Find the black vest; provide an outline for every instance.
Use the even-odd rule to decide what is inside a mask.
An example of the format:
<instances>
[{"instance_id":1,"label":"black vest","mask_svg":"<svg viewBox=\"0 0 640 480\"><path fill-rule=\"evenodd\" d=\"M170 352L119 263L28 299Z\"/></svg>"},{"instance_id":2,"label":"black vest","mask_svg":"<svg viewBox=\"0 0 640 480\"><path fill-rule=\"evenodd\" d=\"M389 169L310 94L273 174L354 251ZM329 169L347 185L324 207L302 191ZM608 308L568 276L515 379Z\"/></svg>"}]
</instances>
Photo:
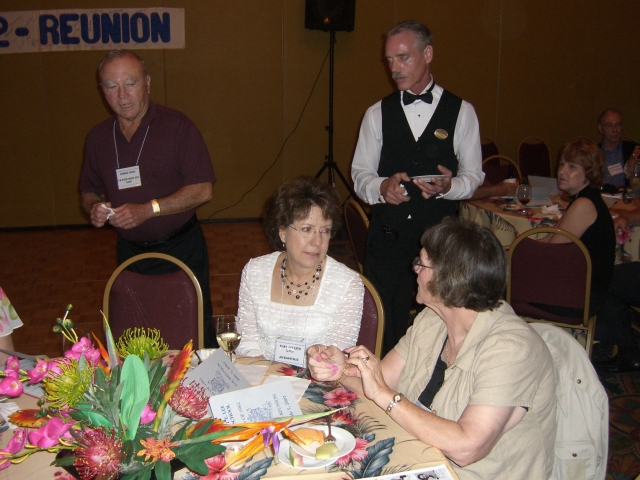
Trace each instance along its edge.
<instances>
[{"instance_id":1,"label":"black vest","mask_svg":"<svg viewBox=\"0 0 640 480\"><path fill-rule=\"evenodd\" d=\"M454 132L462 100L445 89L432 117L419 139L415 140L401 105L400 91L396 91L381 101L383 143L378 171L379 177L389 177L398 172L405 172L411 177L415 176L441 173L436 166L442 165L452 171L455 177L457 171L458 163L453 146ZM445 217L456 213L457 202L433 197L426 199L416 191L417 189L410 189L412 199L397 206L384 203L374 205L372 211L374 223L399 230L408 221L422 229L440 222ZM436 129L448 133L444 140L435 136ZM412 220L406 220L410 214Z\"/></svg>"}]
</instances>

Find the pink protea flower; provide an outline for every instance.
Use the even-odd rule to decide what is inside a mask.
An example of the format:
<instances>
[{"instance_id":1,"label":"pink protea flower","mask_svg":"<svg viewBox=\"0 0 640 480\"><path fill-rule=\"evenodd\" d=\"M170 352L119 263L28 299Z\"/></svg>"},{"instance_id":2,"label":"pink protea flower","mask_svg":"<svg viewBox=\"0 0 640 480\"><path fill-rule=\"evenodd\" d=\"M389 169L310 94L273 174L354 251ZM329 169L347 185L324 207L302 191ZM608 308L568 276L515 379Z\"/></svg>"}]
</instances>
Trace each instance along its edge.
<instances>
[{"instance_id":1,"label":"pink protea flower","mask_svg":"<svg viewBox=\"0 0 640 480\"><path fill-rule=\"evenodd\" d=\"M74 423L66 423L59 418L53 417L45 425L34 431L31 431L28 435L28 439L30 443L41 448L49 448L58 444L60 439L61 438L70 439L74 438L69 434L69 430Z\"/></svg>"},{"instance_id":2,"label":"pink protea flower","mask_svg":"<svg viewBox=\"0 0 640 480\"><path fill-rule=\"evenodd\" d=\"M325 405L332 407L339 407L350 406L352 402L357 399L357 394L350 392L343 388L339 388L326 393L323 396L325 400Z\"/></svg>"},{"instance_id":3,"label":"pink protea flower","mask_svg":"<svg viewBox=\"0 0 640 480\"><path fill-rule=\"evenodd\" d=\"M168 403L175 412L184 417L195 419L200 419L207 413L208 399L205 388L192 381L187 387L181 382L171 397Z\"/></svg>"},{"instance_id":4,"label":"pink protea flower","mask_svg":"<svg viewBox=\"0 0 640 480\"><path fill-rule=\"evenodd\" d=\"M34 384L39 382L46 376L49 371L49 367L50 363L54 363L43 359L40 359L33 369L27 370L27 374L29 377L29 385Z\"/></svg>"},{"instance_id":5,"label":"pink protea flower","mask_svg":"<svg viewBox=\"0 0 640 480\"><path fill-rule=\"evenodd\" d=\"M4 450L12 454L15 454L21 451L24 447L27 441L28 428L17 428L14 432L13 436Z\"/></svg>"},{"instance_id":6,"label":"pink protea flower","mask_svg":"<svg viewBox=\"0 0 640 480\"><path fill-rule=\"evenodd\" d=\"M365 448L368 444L368 441L362 438L356 438L356 445L354 449L348 454L339 458L335 463L343 466L348 464L351 461L360 461L366 458L368 454Z\"/></svg>"},{"instance_id":7,"label":"pink protea flower","mask_svg":"<svg viewBox=\"0 0 640 480\"><path fill-rule=\"evenodd\" d=\"M226 471L222 471L225 465L225 460L224 455L218 453L218 455L205 459L204 461L210 472L207 475L201 476L192 472L201 480L234 480L240 473L233 473Z\"/></svg>"},{"instance_id":8,"label":"pink protea flower","mask_svg":"<svg viewBox=\"0 0 640 480\"><path fill-rule=\"evenodd\" d=\"M0 394L7 395L11 397L17 397L21 395L24 391L24 387L22 383L19 379L16 374L11 371L7 371L8 376L0 381Z\"/></svg>"},{"instance_id":9,"label":"pink protea flower","mask_svg":"<svg viewBox=\"0 0 640 480\"><path fill-rule=\"evenodd\" d=\"M79 446L74 451L76 458L74 465L78 471L82 479L89 479L98 478L107 480L115 478L119 472L124 456L122 452L122 442L117 436L115 430L111 429L108 431L103 427L84 431L78 441Z\"/></svg>"},{"instance_id":10,"label":"pink protea flower","mask_svg":"<svg viewBox=\"0 0 640 480\"><path fill-rule=\"evenodd\" d=\"M19 359L15 356L11 356L7 359L6 364L6 370L8 370L4 373L8 373L8 371L13 371L17 373L15 374L19 373L20 369Z\"/></svg>"},{"instance_id":11,"label":"pink protea flower","mask_svg":"<svg viewBox=\"0 0 640 480\"><path fill-rule=\"evenodd\" d=\"M7 468L11 465L11 462L7 457L13 454L4 450L0 450L0 470L3 470Z\"/></svg>"},{"instance_id":12,"label":"pink protea flower","mask_svg":"<svg viewBox=\"0 0 640 480\"><path fill-rule=\"evenodd\" d=\"M156 412L152 410L149 404L147 404L143 410L141 416L140 420L140 424L144 424L152 422L155 418L157 414Z\"/></svg>"},{"instance_id":13,"label":"pink protea flower","mask_svg":"<svg viewBox=\"0 0 640 480\"><path fill-rule=\"evenodd\" d=\"M101 357L99 350L95 349L91 341L86 337L81 337L78 342L75 343L70 350L67 350L64 354L66 358L72 358L79 361L80 356L84 354L86 360L95 366L97 366Z\"/></svg>"}]
</instances>

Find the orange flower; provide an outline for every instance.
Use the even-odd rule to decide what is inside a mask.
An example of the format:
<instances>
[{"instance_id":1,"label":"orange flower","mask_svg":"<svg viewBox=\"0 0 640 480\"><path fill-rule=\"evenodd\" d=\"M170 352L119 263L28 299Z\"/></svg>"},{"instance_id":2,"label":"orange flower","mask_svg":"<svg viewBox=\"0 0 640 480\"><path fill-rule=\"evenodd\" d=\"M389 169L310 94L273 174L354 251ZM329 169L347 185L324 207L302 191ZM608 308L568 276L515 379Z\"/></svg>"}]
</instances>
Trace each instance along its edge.
<instances>
[{"instance_id":1,"label":"orange flower","mask_svg":"<svg viewBox=\"0 0 640 480\"><path fill-rule=\"evenodd\" d=\"M168 462L175 458L175 453L170 449L176 446L176 444L172 443L168 440L157 440L153 437L149 437L145 440L140 440L140 442L145 448L140 450L137 454L137 456L145 456L145 461L152 457L154 462L160 460Z\"/></svg>"}]
</instances>

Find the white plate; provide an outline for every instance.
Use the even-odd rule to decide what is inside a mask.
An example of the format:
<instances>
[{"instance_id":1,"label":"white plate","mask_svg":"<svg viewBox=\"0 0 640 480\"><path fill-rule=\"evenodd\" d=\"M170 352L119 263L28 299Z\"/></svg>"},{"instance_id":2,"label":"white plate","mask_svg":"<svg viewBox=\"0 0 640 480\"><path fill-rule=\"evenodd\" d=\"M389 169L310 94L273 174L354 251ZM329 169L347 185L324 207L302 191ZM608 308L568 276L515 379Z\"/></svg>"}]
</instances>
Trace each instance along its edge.
<instances>
[{"instance_id":1,"label":"white plate","mask_svg":"<svg viewBox=\"0 0 640 480\"><path fill-rule=\"evenodd\" d=\"M283 464L291 468L300 469L312 469L323 468L336 462L339 457L319 461L314 459L305 457L303 460L304 465L300 466L295 466L291 464L291 460L289 454L289 448L292 443L286 439L281 440L278 455L278 460Z\"/></svg>"},{"instance_id":2,"label":"white plate","mask_svg":"<svg viewBox=\"0 0 640 480\"><path fill-rule=\"evenodd\" d=\"M355 439L352 434L345 430L337 427L332 427L332 434L336 439L335 444L338 449L337 453L333 455L330 459L336 459L349 453L354 449L356 444ZM293 450L304 457L312 459L315 461L315 450L319 445L314 442L306 448L292 443ZM328 430L326 425L312 425L304 427L322 431L326 437Z\"/></svg>"},{"instance_id":3,"label":"white plate","mask_svg":"<svg viewBox=\"0 0 640 480\"><path fill-rule=\"evenodd\" d=\"M429 183L433 180L431 179L437 179L442 180L446 178L446 175L423 175L421 176L417 176L411 177L413 181L414 180L422 180Z\"/></svg>"}]
</instances>

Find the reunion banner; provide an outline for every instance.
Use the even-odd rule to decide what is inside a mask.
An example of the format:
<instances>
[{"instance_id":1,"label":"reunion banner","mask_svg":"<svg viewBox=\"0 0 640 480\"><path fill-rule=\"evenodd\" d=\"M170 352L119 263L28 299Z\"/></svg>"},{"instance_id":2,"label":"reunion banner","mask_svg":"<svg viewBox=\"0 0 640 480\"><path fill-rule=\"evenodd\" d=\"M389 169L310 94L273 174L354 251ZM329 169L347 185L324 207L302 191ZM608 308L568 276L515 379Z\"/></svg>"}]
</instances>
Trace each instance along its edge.
<instances>
[{"instance_id":1,"label":"reunion banner","mask_svg":"<svg viewBox=\"0 0 640 480\"><path fill-rule=\"evenodd\" d=\"M114 9L78 9L0 12L0 53L17 53L83 50L142 49L173 49L185 47L184 8L163 8L157 7L138 9L134 8Z\"/></svg>"}]
</instances>

